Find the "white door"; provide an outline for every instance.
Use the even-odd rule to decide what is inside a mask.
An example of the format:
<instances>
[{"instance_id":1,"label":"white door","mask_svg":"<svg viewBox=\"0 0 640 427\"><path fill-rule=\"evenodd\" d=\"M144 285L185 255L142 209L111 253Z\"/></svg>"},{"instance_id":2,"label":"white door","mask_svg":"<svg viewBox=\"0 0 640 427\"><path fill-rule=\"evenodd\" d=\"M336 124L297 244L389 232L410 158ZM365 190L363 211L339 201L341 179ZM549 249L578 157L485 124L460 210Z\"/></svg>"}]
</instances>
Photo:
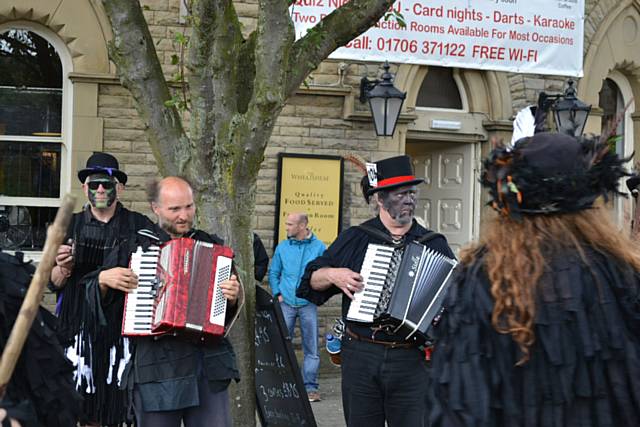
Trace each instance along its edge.
<instances>
[{"instance_id":1,"label":"white door","mask_svg":"<svg viewBox=\"0 0 640 427\"><path fill-rule=\"evenodd\" d=\"M425 183L420 186L417 214L425 221L427 228L445 235L453 251L457 254L460 248L470 241L473 236L474 176L474 144L434 142L408 142L406 151L413 159L416 176L425 178Z\"/></svg>"}]
</instances>

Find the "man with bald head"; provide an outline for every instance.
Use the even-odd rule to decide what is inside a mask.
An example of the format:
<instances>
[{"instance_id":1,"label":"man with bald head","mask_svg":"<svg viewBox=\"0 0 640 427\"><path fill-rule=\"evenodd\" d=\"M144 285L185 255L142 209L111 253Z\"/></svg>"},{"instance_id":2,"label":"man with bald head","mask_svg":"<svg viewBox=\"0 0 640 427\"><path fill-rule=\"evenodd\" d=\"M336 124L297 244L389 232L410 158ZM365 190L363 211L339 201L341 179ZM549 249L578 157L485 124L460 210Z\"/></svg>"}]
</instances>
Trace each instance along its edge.
<instances>
[{"instance_id":1,"label":"man with bald head","mask_svg":"<svg viewBox=\"0 0 640 427\"><path fill-rule=\"evenodd\" d=\"M127 387L133 390L133 404L136 416L137 425L141 427L180 427L182 422L185 427L211 426L231 427L228 387L231 380L240 380L233 350L229 341L225 337L214 343L195 343L180 336L164 335L158 337L141 337L133 339L132 359L128 366ZM149 185L148 196L151 207L158 221L154 228L138 231L137 240L143 248L164 243L172 239L186 237L210 243L224 244L220 237L193 228L196 210L192 187L185 179L178 177L168 177ZM229 280L220 285L228 304L227 319L232 319L243 295L237 277L233 274Z\"/></svg>"},{"instance_id":2,"label":"man with bald head","mask_svg":"<svg viewBox=\"0 0 640 427\"><path fill-rule=\"evenodd\" d=\"M282 310L290 336L293 336L296 320L299 316L304 356L302 375L309 400L313 402L320 400L317 377L319 365L317 306L305 299L296 297L296 291L307 264L322 254L326 246L308 229L308 217L306 213L289 213L285 223L288 240L282 242L276 247L269 275L269 282L274 296L280 301Z\"/></svg>"}]
</instances>

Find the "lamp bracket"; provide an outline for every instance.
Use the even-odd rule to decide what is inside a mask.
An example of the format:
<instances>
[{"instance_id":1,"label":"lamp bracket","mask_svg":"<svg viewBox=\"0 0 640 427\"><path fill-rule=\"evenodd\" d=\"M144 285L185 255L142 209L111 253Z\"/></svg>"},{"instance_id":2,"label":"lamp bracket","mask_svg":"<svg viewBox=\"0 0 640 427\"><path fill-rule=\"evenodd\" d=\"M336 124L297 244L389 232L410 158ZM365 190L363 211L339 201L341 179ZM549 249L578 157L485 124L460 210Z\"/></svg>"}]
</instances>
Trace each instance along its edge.
<instances>
[{"instance_id":1,"label":"lamp bracket","mask_svg":"<svg viewBox=\"0 0 640 427\"><path fill-rule=\"evenodd\" d=\"M548 111L548 109L554 105L554 103L561 99L576 99L576 91L574 86L575 82L570 78L567 83L567 88L563 93L549 94L545 92L540 92L538 100L538 107L544 109L544 111Z\"/></svg>"},{"instance_id":2,"label":"lamp bracket","mask_svg":"<svg viewBox=\"0 0 640 427\"><path fill-rule=\"evenodd\" d=\"M540 92L538 99L537 107L543 111L548 111L555 102L563 96L562 94L549 94L545 92Z\"/></svg>"},{"instance_id":3,"label":"lamp bracket","mask_svg":"<svg viewBox=\"0 0 640 427\"><path fill-rule=\"evenodd\" d=\"M381 82L381 80L377 79L370 80L367 76L363 76L360 82L360 94L359 99L361 103L366 103L368 94L375 86Z\"/></svg>"}]
</instances>

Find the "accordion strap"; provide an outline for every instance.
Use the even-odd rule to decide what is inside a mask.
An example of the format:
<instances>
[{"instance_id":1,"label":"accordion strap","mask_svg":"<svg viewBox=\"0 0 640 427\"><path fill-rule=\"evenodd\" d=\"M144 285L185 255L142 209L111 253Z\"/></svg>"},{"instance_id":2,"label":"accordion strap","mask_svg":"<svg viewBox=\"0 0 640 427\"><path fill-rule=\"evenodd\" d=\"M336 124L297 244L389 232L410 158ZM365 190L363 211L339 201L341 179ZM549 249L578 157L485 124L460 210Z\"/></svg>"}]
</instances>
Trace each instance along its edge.
<instances>
[{"instance_id":1,"label":"accordion strap","mask_svg":"<svg viewBox=\"0 0 640 427\"><path fill-rule=\"evenodd\" d=\"M396 248L404 246L407 243L403 242L399 243L393 240L391 236L384 232L376 228L367 225L361 224L361 225L354 226L358 228L371 236L375 237ZM434 239L440 237L445 238L442 234L429 230L415 241L419 243L425 244Z\"/></svg>"},{"instance_id":2,"label":"accordion strap","mask_svg":"<svg viewBox=\"0 0 640 427\"><path fill-rule=\"evenodd\" d=\"M397 248L404 246L404 242L399 243L393 240L391 236L376 228L366 225L363 224L355 226L355 227L363 231L367 234L373 237L377 238L394 247Z\"/></svg>"},{"instance_id":3,"label":"accordion strap","mask_svg":"<svg viewBox=\"0 0 640 427\"><path fill-rule=\"evenodd\" d=\"M428 230L424 235L417 239L416 240L418 243L425 244L434 239L440 237L444 239L446 237L440 233L435 232L430 230Z\"/></svg>"}]
</instances>

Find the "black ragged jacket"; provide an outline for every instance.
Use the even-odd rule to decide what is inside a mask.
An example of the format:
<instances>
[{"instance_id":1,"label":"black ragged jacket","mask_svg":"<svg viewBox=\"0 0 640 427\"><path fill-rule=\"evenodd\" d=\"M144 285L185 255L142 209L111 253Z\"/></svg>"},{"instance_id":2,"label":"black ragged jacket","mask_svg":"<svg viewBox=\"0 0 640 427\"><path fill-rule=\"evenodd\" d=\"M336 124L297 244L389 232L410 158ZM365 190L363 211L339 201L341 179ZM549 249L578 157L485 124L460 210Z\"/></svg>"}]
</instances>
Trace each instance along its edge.
<instances>
[{"instance_id":1,"label":"black ragged jacket","mask_svg":"<svg viewBox=\"0 0 640 427\"><path fill-rule=\"evenodd\" d=\"M482 427L506 426L521 427L604 427L640 425L640 276L630 267L612 257L585 247L586 263L575 251L546 256L545 270L536 288L534 331L536 340L530 348L530 359L521 366L515 364L524 356L510 334L497 333L491 322L494 303L482 253L472 263L462 266L451 287L445 304L447 312L436 329L438 336L433 354L432 377L430 393L431 426Z\"/></svg>"}]
</instances>

